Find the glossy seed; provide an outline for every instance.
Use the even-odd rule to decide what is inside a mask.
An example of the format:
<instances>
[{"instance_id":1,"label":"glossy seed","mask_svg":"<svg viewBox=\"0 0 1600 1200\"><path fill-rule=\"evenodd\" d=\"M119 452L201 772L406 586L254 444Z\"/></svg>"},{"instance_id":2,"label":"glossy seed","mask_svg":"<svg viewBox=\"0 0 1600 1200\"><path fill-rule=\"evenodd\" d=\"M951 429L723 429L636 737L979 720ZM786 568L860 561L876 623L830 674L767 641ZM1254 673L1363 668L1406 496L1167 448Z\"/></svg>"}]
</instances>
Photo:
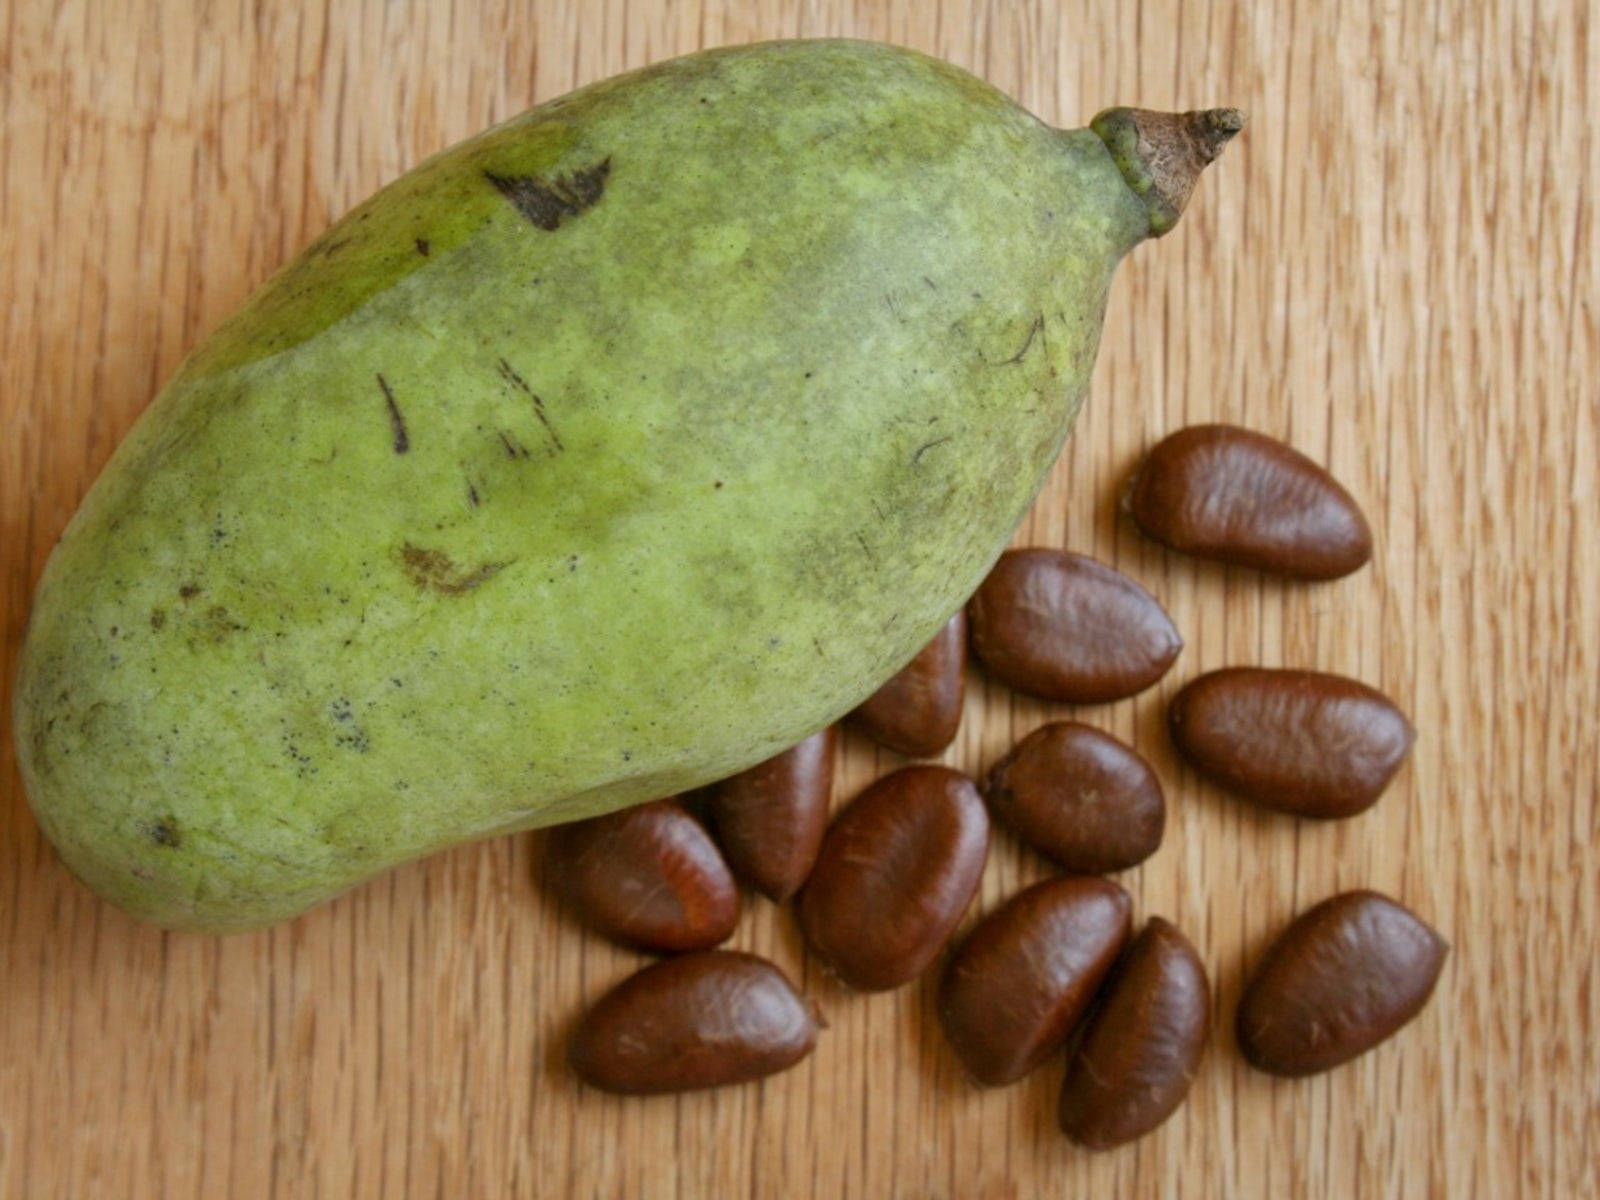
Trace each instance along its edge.
<instances>
[{"instance_id":1,"label":"glossy seed","mask_svg":"<svg viewBox=\"0 0 1600 1200\"><path fill-rule=\"evenodd\" d=\"M1285 444L1252 431L1229 425L1203 425L1180 430L1152 448L1129 485L1125 505L1138 526L1149 536L1174 549L1201 557L1306 579L1333 579L1355 571L1370 559L1372 546L1369 526L1355 501L1322 467Z\"/></svg>"},{"instance_id":2,"label":"glossy seed","mask_svg":"<svg viewBox=\"0 0 1600 1200\"><path fill-rule=\"evenodd\" d=\"M1177 748L1201 774L1230 791L1272 809L1306 817L1335 818L1357 814L1374 803L1406 758L1416 735L1410 723L1394 704L1376 690L1344 677L1308 671L1233 667L1202 675L1182 688L1169 708L1169 727Z\"/></svg>"},{"instance_id":3,"label":"glossy seed","mask_svg":"<svg viewBox=\"0 0 1600 1200\"><path fill-rule=\"evenodd\" d=\"M1414 1017L1432 994L1449 947L1435 931L1398 903L1372 891L1353 891L1325 900L1296 919L1267 951L1246 988L1237 1013L1237 1038L1247 1060L1258 1069L1278 1075L1301 1076L1324 1071L1349 1060L1387 1039Z\"/></svg>"},{"instance_id":4,"label":"glossy seed","mask_svg":"<svg viewBox=\"0 0 1600 1200\"><path fill-rule=\"evenodd\" d=\"M881 744L914 758L939 754L953 741L960 723L964 699L967 628L965 608L957 611L928 646L851 714L852 723Z\"/></svg>"},{"instance_id":5,"label":"glossy seed","mask_svg":"<svg viewBox=\"0 0 1600 1200\"><path fill-rule=\"evenodd\" d=\"M550 830L545 859L551 886L589 927L623 944L648 951L671 952L706 949L725 940L732 933L740 912L738 891L729 869L706 830L676 800L664 799Z\"/></svg>"},{"instance_id":6,"label":"glossy seed","mask_svg":"<svg viewBox=\"0 0 1600 1200\"><path fill-rule=\"evenodd\" d=\"M1210 1023L1209 985L1203 964L1191 943L1167 921L1152 917L1116 965L1072 1055L1060 1095L1058 1115L1062 1130L1077 1143L1096 1149L1109 1148L1137 1138L1161 1125L1186 1098L1204 1050Z\"/></svg>"},{"instance_id":7,"label":"glossy seed","mask_svg":"<svg viewBox=\"0 0 1600 1200\"><path fill-rule=\"evenodd\" d=\"M837 728L831 725L780 755L717 784L709 796L708 814L725 855L735 874L775 901L784 901L799 890L814 864L825 828L831 799Z\"/></svg>"},{"instance_id":8,"label":"glossy seed","mask_svg":"<svg viewBox=\"0 0 1600 1200\"><path fill-rule=\"evenodd\" d=\"M1034 848L1068 871L1092 874L1124 870L1148 858L1161 844L1165 821L1165 800L1158 778L1141 757L1115 738L1089 726L1073 722L1053 722L1024 737L990 772L984 794L994 817Z\"/></svg>"},{"instance_id":9,"label":"glossy seed","mask_svg":"<svg viewBox=\"0 0 1600 1200\"><path fill-rule=\"evenodd\" d=\"M987 850L989 820L975 784L964 775L940 766L909 766L880 779L852 801L830 825L811 875L799 897L799 920L807 942L824 963L847 985L863 991L888 990L921 975L948 941L977 888Z\"/></svg>"},{"instance_id":10,"label":"glossy seed","mask_svg":"<svg viewBox=\"0 0 1600 1200\"><path fill-rule=\"evenodd\" d=\"M1050 879L1024 890L977 924L951 957L941 981L937 1008L946 1037L971 1076L982 1085L1002 1085L1022 1078L1060 1048L1086 1010L1127 937L1132 903L1125 891L1111 881L1088 875Z\"/></svg>"},{"instance_id":11,"label":"glossy seed","mask_svg":"<svg viewBox=\"0 0 1600 1200\"><path fill-rule=\"evenodd\" d=\"M1012 550L1003 555L969 603L972 648L992 675L1007 686L1041 698L1070 703L1103 703L1136 694L1161 679L1182 648L1182 640L1169 618L1150 593L1128 577L1088 557L1052 549Z\"/></svg>"},{"instance_id":12,"label":"glossy seed","mask_svg":"<svg viewBox=\"0 0 1600 1200\"><path fill-rule=\"evenodd\" d=\"M811 1053L819 1026L813 1009L774 965L753 955L729 951L710 951L684 955L650 965L619 983L584 1015L569 1045L569 1060L581 1079L603 1090L630 1095L676 1092L748 1082L784 1070Z\"/></svg>"}]
</instances>

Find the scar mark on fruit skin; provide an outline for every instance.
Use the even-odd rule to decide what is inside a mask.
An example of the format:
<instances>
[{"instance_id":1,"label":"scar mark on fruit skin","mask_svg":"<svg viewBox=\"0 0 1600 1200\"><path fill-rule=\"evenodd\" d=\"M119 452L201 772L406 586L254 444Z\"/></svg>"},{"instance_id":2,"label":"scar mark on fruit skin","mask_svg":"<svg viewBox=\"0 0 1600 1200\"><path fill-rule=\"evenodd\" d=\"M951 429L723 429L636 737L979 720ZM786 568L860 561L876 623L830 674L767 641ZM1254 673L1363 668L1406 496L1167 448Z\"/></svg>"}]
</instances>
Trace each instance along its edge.
<instances>
[{"instance_id":1,"label":"scar mark on fruit skin","mask_svg":"<svg viewBox=\"0 0 1600 1200\"><path fill-rule=\"evenodd\" d=\"M530 457L529 452L505 431L499 431L499 438L508 456L513 459L526 459Z\"/></svg>"},{"instance_id":2,"label":"scar mark on fruit skin","mask_svg":"<svg viewBox=\"0 0 1600 1200\"><path fill-rule=\"evenodd\" d=\"M575 216L594 206L602 197L611 166L610 156L598 162L566 175L543 180L530 176L504 176L486 171L484 176L533 226L546 231L555 231L564 219Z\"/></svg>"},{"instance_id":3,"label":"scar mark on fruit skin","mask_svg":"<svg viewBox=\"0 0 1600 1200\"><path fill-rule=\"evenodd\" d=\"M152 840L159 845L169 848L176 849L182 845L182 839L176 819L170 815L153 824L148 831Z\"/></svg>"},{"instance_id":4,"label":"scar mark on fruit skin","mask_svg":"<svg viewBox=\"0 0 1600 1200\"><path fill-rule=\"evenodd\" d=\"M418 253L424 257L429 257L431 252L431 247L430 242L426 239L419 237L415 239L415 247Z\"/></svg>"},{"instance_id":5,"label":"scar mark on fruit skin","mask_svg":"<svg viewBox=\"0 0 1600 1200\"><path fill-rule=\"evenodd\" d=\"M858 530L854 532L856 539L860 545L868 559L875 564L877 560L875 554L862 533Z\"/></svg>"},{"instance_id":6,"label":"scar mark on fruit skin","mask_svg":"<svg viewBox=\"0 0 1600 1200\"><path fill-rule=\"evenodd\" d=\"M376 378L385 398L389 413L394 442L394 453L405 454L409 449L409 439L405 423L390 386L380 372Z\"/></svg>"},{"instance_id":7,"label":"scar mark on fruit skin","mask_svg":"<svg viewBox=\"0 0 1600 1200\"><path fill-rule=\"evenodd\" d=\"M1020 363L1031 347L1037 336L1044 330L1044 318L1042 313L1035 317L1029 328L1026 339L1020 349L1011 357L1003 361L1000 365L1012 365Z\"/></svg>"},{"instance_id":8,"label":"scar mark on fruit skin","mask_svg":"<svg viewBox=\"0 0 1600 1200\"><path fill-rule=\"evenodd\" d=\"M944 443L952 440L953 435L945 435L922 444L914 453L911 459L911 465L917 465L922 457L927 451Z\"/></svg>"},{"instance_id":9,"label":"scar mark on fruit skin","mask_svg":"<svg viewBox=\"0 0 1600 1200\"><path fill-rule=\"evenodd\" d=\"M460 595L477 588L509 565L508 561L486 562L469 571L461 568L443 551L420 547L407 541L401 548L400 557L405 572L416 587L448 595Z\"/></svg>"},{"instance_id":10,"label":"scar mark on fruit skin","mask_svg":"<svg viewBox=\"0 0 1600 1200\"><path fill-rule=\"evenodd\" d=\"M480 497L475 485L469 481L468 492L468 496L470 505L475 508L479 506L480 502Z\"/></svg>"},{"instance_id":11,"label":"scar mark on fruit skin","mask_svg":"<svg viewBox=\"0 0 1600 1200\"><path fill-rule=\"evenodd\" d=\"M505 357L498 359L499 370L503 378L523 392L532 402L536 416L544 428L552 444L552 453L559 453L565 448L558 434L546 414L542 398L532 390L528 384L508 362Z\"/></svg>"}]
</instances>

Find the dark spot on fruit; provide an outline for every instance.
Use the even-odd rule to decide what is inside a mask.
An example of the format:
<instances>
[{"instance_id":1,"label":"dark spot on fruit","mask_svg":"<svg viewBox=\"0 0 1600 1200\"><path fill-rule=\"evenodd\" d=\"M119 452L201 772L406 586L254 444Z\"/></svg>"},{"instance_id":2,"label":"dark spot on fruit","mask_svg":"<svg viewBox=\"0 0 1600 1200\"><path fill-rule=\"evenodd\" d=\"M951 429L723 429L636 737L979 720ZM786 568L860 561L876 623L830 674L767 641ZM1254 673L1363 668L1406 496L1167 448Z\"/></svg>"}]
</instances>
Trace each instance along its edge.
<instances>
[{"instance_id":1,"label":"dark spot on fruit","mask_svg":"<svg viewBox=\"0 0 1600 1200\"><path fill-rule=\"evenodd\" d=\"M181 585L178 590L180 598L187 601L200 593L201 588L197 583L189 582Z\"/></svg>"},{"instance_id":2,"label":"dark spot on fruit","mask_svg":"<svg viewBox=\"0 0 1600 1200\"><path fill-rule=\"evenodd\" d=\"M169 815L153 824L149 829L149 835L154 842L167 848L177 848L181 846L182 839L176 819Z\"/></svg>"},{"instance_id":3,"label":"dark spot on fruit","mask_svg":"<svg viewBox=\"0 0 1600 1200\"><path fill-rule=\"evenodd\" d=\"M469 482L468 493L469 504L475 508L479 506L480 502L480 496L475 486Z\"/></svg>"},{"instance_id":4,"label":"dark spot on fruit","mask_svg":"<svg viewBox=\"0 0 1600 1200\"><path fill-rule=\"evenodd\" d=\"M323 247L322 251L323 257L331 257L349 244L352 239L347 237L329 243Z\"/></svg>"},{"instance_id":5,"label":"dark spot on fruit","mask_svg":"<svg viewBox=\"0 0 1600 1200\"><path fill-rule=\"evenodd\" d=\"M724 485L723 481L717 479L714 483L714 489L721 489Z\"/></svg>"},{"instance_id":6,"label":"dark spot on fruit","mask_svg":"<svg viewBox=\"0 0 1600 1200\"><path fill-rule=\"evenodd\" d=\"M431 251L431 247L428 240L420 237L415 240L415 246L418 253L424 257L428 257Z\"/></svg>"},{"instance_id":7,"label":"dark spot on fruit","mask_svg":"<svg viewBox=\"0 0 1600 1200\"><path fill-rule=\"evenodd\" d=\"M485 171L485 176L528 221L538 228L548 231L555 231L564 219L574 216L594 206L602 197L612 161L608 158L567 175L544 180L530 176L504 176Z\"/></svg>"},{"instance_id":8,"label":"dark spot on fruit","mask_svg":"<svg viewBox=\"0 0 1600 1200\"><path fill-rule=\"evenodd\" d=\"M412 583L421 590L429 590L449 595L458 595L473 590L500 572L509 562L486 562L470 570L459 567L444 551L420 547L408 542L403 545L400 551L402 566Z\"/></svg>"},{"instance_id":9,"label":"dark spot on fruit","mask_svg":"<svg viewBox=\"0 0 1600 1200\"><path fill-rule=\"evenodd\" d=\"M1039 334L1044 330L1044 319L1043 314L1038 314L1031 324L1025 339L1020 349L1011 357L1003 361L1000 365L1012 365L1020 363L1028 352Z\"/></svg>"},{"instance_id":10,"label":"dark spot on fruit","mask_svg":"<svg viewBox=\"0 0 1600 1200\"><path fill-rule=\"evenodd\" d=\"M247 631L247 626L233 619L226 608L222 606L213 606L206 611L205 617L207 627L214 641L221 641L230 633Z\"/></svg>"},{"instance_id":11,"label":"dark spot on fruit","mask_svg":"<svg viewBox=\"0 0 1600 1200\"><path fill-rule=\"evenodd\" d=\"M557 453L564 449L563 443L547 416L542 398L534 392L528 384L503 356L498 362L498 368L502 378L522 392L531 400L537 418L543 426L551 442L551 454Z\"/></svg>"},{"instance_id":12,"label":"dark spot on fruit","mask_svg":"<svg viewBox=\"0 0 1600 1200\"><path fill-rule=\"evenodd\" d=\"M382 374L378 374L376 378L385 398L389 414L394 443L394 453L399 454L406 454L409 448L409 439L403 417L390 387Z\"/></svg>"},{"instance_id":13,"label":"dark spot on fruit","mask_svg":"<svg viewBox=\"0 0 1600 1200\"><path fill-rule=\"evenodd\" d=\"M329 711L332 718L341 728L335 735L335 744L364 754L370 747L370 741L366 732L356 723L351 702L347 697L341 697L330 704Z\"/></svg>"}]
</instances>

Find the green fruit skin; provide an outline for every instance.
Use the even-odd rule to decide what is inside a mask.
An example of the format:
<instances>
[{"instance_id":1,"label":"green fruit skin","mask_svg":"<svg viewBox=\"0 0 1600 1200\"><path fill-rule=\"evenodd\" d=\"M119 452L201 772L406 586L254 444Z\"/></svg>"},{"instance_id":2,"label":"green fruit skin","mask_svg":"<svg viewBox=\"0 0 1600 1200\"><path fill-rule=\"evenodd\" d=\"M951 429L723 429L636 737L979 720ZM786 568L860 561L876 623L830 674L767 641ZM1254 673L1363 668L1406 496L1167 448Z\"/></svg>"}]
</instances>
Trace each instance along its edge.
<instances>
[{"instance_id":1,"label":"green fruit skin","mask_svg":"<svg viewBox=\"0 0 1600 1200\"><path fill-rule=\"evenodd\" d=\"M291 917L390 867L454 843L592 815L711 781L768 757L846 713L917 652L976 587L1017 526L1068 432L1088 383L1113 267L1149 230L1149 218L1094 133L1050 129L982 82L936 60L878 44L813 40L704 52L601 83L549 103L430 159L350 213L276 276L193 353L131 431L83 502L44 570L21 658L14 732L36 818L71 869L104 898L160 925L221 932ZM516 179L537 181L546 207L519 208Z\"/></svg>"}]
</instances>

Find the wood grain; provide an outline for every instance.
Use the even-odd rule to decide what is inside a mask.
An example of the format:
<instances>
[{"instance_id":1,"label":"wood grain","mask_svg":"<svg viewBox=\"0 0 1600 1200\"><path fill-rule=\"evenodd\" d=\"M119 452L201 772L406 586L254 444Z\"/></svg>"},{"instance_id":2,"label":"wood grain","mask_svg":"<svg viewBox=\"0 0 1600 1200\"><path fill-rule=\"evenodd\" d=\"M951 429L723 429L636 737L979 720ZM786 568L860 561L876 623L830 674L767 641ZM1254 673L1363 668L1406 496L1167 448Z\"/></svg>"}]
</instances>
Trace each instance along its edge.
<instances>
[{"instance_id":1,"label":"wood grain","mask_svg":"<svg viewBox=\"0 0 1600 1200\"><path fill-rule=\"evenodd\" d=\"M1169 785L1167 844L1127 880L1140 913L1166 915L1192 936L1212 969L1220 1014L1231 1015L1244 966L1289 916L1337 889L1371 885L1405 900L1454 944L1435 1000L1397 1039L1348 1067L1310 1081L1277 1082L1244 1067L1222 1019L1191 1100L1165 1128L1130 1149L1090 1156L1054 1131L1055 1065L1017 1087L981 1093L963 1083L921 986L873 998L843 994L804 958L789 914L757 901L732 944L772 956L819 999L831 1024L810 1061L767 1084L694 1097L623 1101L579 1089L561 1061L562 1033L581 1005L639 961L579 933L543 896L534 877L536 835L501 839L405 868L285 927L225 940L162 933L95 901L59 864L29 816L8 739L0 769L0 1196L1329 1196L1573 1197L1600 1194L1600 880L1590 854L1600 832L1600 497L1600 262L1593 233L1600 28L1584 0L1226 4L1220 0L789 3L355 0L315 5L9 0L0 5L0 413L0 589L7 698L33 586L55 539L114 445L189 348L330 219L433 150L575 85L699 46L779 36L855 35L910 44L970 67L1055 124L1079 124L1110 102L1174 108L1229 102L1254 115L1170 238L1137 250L1117 280L1090 408L1017 540L1092 552L1136 576L1162 598L1189 642L1176 670L1152 693L1087 715L1149 756ZM1160 730L1165 699L1196 672L1239 662L1345 671L1384 689L1414 716L1422 738L1391 794L1362 818L1319 826L1249 811L1180 770ZM1181 424L1219 418L1282 436L1327 464L1366 505L1378 542L1373 567L1330 586L1294 586L1165 554L1116 517L1117 486L1144 446ZM977 772L1058 710L978 681L949 763ZM998 839L980 894L984 909L1046 871L1042 863ZM851 739L837 774L841 798L900 760Z\"/></svg>"}]
</instances>

